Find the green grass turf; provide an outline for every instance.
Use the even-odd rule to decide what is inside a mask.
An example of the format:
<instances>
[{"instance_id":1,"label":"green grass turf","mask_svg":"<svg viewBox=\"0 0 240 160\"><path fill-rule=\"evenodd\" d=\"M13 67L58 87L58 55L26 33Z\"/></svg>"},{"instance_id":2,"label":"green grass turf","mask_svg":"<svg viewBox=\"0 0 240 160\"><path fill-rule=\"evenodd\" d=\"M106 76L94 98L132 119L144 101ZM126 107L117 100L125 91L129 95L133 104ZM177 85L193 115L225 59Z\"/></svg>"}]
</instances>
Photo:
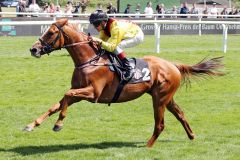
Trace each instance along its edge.
<instances>
[{"instance_id":1,"label":"green grass turf","mask_svg":"<svg viewBox=\"0 0 240 160\"><path fill-rule=\"evenodd\" d=\"M48 56L44 56L40 59L36 59L30 56L29 49L38 37L0 37L0 155L0 160L33 160L86 159L98 159L145 160L162 159L197 160L201 159L208 160L239 160L240 142L240 127L239 123L240 111L240 84L240 53L239 48L240 36L228 35L228 50L226 54L222 53L222 35L192 36L161 36L161 54L154 53L154 36L146 36L144 43L127 51L128 56L139 57L146 55L155 55L171 61L189 64L195 64L205 57L225 56L224 61L226 75L222 77L201 79L193 78L191 87L181 86L175 96L176 102L181 106L196 136L196 140L190 141L180 123L166 110L165 115L165 128L152 149L145 148L146 142L153 132L153 114L150 96L145 95L133 101L119 104L114 104L110 107L104 104L93 104L85 101L75 104L69 108L62 132L56 133L51 130L59 114L53 115L31 133L22 132L22 127L31 122L60 99L70 86L71 75L74 67L71 59L65 50L57 51Z\"/></svg>"}]
</instances>

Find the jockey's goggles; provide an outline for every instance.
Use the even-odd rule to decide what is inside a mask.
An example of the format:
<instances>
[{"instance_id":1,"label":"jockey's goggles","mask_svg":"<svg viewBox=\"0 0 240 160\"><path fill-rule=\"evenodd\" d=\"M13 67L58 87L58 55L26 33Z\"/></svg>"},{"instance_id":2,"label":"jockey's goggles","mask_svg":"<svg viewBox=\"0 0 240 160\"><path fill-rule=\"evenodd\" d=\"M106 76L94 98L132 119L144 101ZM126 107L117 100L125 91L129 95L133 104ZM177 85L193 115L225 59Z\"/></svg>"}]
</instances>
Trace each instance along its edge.
<instances>
[{"instance_id":1,"label":"jockey's goggles","mask_svg":"<svg viewBox=\"0 0 240 160\"><path fill-rule=\"evenodd\" d=\"M98 21L99 22L92 23L95 28L96 26L96 28L102 23Z\"/></svg>"}]
</instances>

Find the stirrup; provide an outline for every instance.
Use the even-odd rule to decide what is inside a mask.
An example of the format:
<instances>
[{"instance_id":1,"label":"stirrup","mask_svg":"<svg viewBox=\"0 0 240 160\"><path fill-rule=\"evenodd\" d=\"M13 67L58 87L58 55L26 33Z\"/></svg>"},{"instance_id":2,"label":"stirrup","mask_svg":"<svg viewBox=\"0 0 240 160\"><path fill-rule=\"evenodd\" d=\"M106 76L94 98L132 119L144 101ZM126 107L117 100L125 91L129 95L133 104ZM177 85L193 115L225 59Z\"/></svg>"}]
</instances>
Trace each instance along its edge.
<instances>
[{"instance_id":1,"label":"stirrup","mask_svg":"<svg viewBox=\"0 0 240 160\"><path fill-rule=\"evenodd\" d=\"M129 81L131 80L134 75L133 70L134 69L132 69L128 71L129 73L126 72L123 76L123 80L128 82ZM129 75L126 75L127 74Z\"/></svg>"}]
</instances>

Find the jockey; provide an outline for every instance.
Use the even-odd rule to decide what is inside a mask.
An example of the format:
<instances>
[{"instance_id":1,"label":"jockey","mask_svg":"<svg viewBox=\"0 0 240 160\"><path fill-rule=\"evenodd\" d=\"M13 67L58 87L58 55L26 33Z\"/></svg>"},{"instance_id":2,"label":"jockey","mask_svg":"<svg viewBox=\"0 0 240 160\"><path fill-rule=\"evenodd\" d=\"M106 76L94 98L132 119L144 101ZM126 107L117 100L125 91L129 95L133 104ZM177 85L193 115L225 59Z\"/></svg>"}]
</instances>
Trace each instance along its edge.
<instances>
[{"instance_id":1,"label":"jockey","mask_svg":"<svg viewBox=\"0 0 240 160\"><path fill-rule=\"evenodd\" d=\"M133 74L133 70L129 63L129 62L123 49L124 48L132 47L142 42L143 42L144 36L143 32L139 26L129 21L123 20L117 20L112 18L108 18L108 17L105 12L101 10L97 10L91 14L89 20L90 22L95 28L99 33L99 38L91 37L88 38L98 43L102 48L117 55L117 56L121 61L123 66L126 70L125 74L124 75L124 80L128 81L132 78Z\"/></svg>"}]
</instances>

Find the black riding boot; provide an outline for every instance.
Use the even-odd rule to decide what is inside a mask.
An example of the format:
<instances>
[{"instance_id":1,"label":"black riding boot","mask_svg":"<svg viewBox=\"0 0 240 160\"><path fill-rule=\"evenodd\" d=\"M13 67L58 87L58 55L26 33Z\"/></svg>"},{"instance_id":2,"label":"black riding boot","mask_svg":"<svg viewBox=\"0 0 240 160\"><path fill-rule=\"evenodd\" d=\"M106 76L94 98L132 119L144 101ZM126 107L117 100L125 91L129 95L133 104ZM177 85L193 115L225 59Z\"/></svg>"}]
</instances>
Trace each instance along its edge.
<instances>
[{"instance_id":1,"label":"black riding boot","mask_svg":"<svg viewBox=\"0 0 240 160\"><path fill-rule=\"evenodd\" d=\"M128 81L132 79L130 78L132 78L134 74L133 69L130 65L129 60L126 58L125 58L121 60L124 68L126 69L125 73L123 77L125 81Z\"/></svg>"}]
</instances>

